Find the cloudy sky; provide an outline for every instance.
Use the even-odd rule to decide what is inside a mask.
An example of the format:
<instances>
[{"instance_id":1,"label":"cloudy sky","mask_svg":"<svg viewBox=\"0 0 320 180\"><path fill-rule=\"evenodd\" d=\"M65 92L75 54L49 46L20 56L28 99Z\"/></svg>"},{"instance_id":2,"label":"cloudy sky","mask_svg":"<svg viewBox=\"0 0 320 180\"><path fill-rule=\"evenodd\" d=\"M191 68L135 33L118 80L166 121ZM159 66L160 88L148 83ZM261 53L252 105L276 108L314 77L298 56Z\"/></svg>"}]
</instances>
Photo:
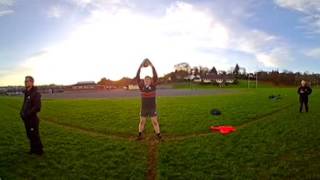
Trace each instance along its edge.
<instances>
[{"instance_id":1,"label":"cloudy sky","mask_svg":"<svg viewBox=\"0 0 320 180\"><path fill-rule=\"evenodd\" d=\"M183 0L177 1L171 0L24 0L0 0L0 85L16 85L23 84L23 76L33 74L38 84L72 84L78 81L91 80L97 81L104 76L116 80L124 76L133 77L142 60L147 57L154 63L160 75L170 72L175 64L182 62L187 62L193 66L215 66L219 69L228 70L237 63L253 72L257 70L271 70L275 69L308 72L320 72L320 0L314 0Z\"/></svg>"}]
</instances>

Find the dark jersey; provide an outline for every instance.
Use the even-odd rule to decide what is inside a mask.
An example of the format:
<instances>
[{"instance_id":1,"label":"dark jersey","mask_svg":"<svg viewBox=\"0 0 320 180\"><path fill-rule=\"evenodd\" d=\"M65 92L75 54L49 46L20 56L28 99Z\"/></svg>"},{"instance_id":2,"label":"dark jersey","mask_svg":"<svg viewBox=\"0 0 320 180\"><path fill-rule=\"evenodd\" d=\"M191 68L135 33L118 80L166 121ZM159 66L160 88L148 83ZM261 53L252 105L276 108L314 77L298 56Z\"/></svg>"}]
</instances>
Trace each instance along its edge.
<instances>
[{"instance_id":1,"label":"dark jersey","mask_svg":"<svg viewBox=\"0 0 320 180\"><path fill-rule=\"evenodd\" d=\"M155 110L156 108L156 87L158 78L157 75L156 71L154 67L152 67L153 73L153 81L151 85L150 86L146 86L144 83L144 81L140 79L140 67L137 73L136 79L141 93L141 103L142 109L151 109Z\"/></svg>"},{"instance_id":2,"label":"dark jersey","mask_svg":"<svg viewBox=\"0 0 320 180\"><path fill-rule=\"evenodd\" d=\"M156 87L155 85L145 86L143 83L139 85L139 88L141 93L141 97L142 109L155 109L156 107Z\"/></svg>"},{"instance_id":3,"label":"dark jersey","mask_svg":"<svg viewBox=\"0 0 320 180\"><path fill-rule=\"evenodd\" d=\"M310 87L306 86L301 86L297 89L299 90L297 91L301 98L308 98L308 96L312 93L312 89Z\"/></svg>"}]
</instances>

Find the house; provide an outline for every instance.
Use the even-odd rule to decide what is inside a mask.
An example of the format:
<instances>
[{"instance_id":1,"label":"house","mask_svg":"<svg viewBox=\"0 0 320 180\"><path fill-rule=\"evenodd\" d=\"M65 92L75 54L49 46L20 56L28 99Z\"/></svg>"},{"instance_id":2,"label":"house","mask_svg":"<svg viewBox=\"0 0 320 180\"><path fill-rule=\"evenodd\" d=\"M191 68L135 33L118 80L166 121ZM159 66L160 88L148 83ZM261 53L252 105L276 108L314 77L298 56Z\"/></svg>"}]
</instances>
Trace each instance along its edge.
<instances>
[{"instance_id":1,"label":"house","mask_svg":"<svg viewBox=\"0 0 320 180\"><path fill-rule=\"evenodd\" d=\"M196 75L190 74L192 75L186 75L188 76L184 77L184 80L193 81L198 82L196 81L200 82L201 82L201 80L200 75ZM200 78L200 81L199 80Z\"/></svg>"},{"instance_id":2,"label":"house","mask_svg":"<svg viewBox=\"0 0 320 180\"><path fill-rule=\"evenodd\" d=\"M104 90L105 88L105 86L96 84L94 81L81 81L83 82L79 82L73 85L67 87L66 90L76 91L83 90Z\"/></svg>"},{"instance_id":3,"label":"house","mask_svg":"<svg viewBox=\"0 0 320 180\"><path fill-rule=\"evenodd\" d=\"M225 80L226 84L233 84L235 81L236 80L234 76L228 75L226 77L225 75Z\"/></svg>"},{"instance_id":4,"label":"house","mask_svg":"<svg viewBox=\"0 0 320 180\"><path fill-rule=\"evenodd\" d=\"M136 84L129 84L128 86L128 90L139 90L139 86Z\"/></svg>"},{"instance_id":5,"label":"house","mask_svg":"<svg viewBox=\"0 0 320 180\"><path fill-rule=\"evenodd\" d=\"M218 84L219 86L223 86L229 84L233 84L235 81L236 80L234 76L230 75L226 75L218 74L208 73L206 77L203 81L203 83L209 83Z\"/></svg>"},{"instance_id":6,"label":"house","mask_svg":"<svg viewBox=\"0 0 320 180\"><path fill-rule=\"evenodd\" d=\"M7 90L5 92L5 94L10 96L15 95L23 95L23 91L25 90L25 87L21 86L9 86L5 89L3 90Z\"/></svg>"}]
</instances>

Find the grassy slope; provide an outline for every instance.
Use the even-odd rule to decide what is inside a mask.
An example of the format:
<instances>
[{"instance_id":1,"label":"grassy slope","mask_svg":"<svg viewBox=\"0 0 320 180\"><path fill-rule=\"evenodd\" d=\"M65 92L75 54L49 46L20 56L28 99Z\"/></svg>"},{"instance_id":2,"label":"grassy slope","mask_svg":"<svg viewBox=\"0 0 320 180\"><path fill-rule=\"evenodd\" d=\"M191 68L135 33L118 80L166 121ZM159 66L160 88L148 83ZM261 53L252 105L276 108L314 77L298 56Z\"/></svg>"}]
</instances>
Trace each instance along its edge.
<instances>
[{"instance_id":1,"label":"grassy slope","mask_svg":"<svg viewBox=\"0 0 320 180\"><path fill-rule=\"evenodd\" d=\"M310 175L316 177L320 162L317 128L319 124L317 118L320 114L314 111L319 105L318 89L315 91L311 100L313 113L297 115L297 97L294 89L269 89L250 90L241 94L212 96L186 97L162 97L158 98L161 128L165 136L201 133L207 133L210 125L228 124L237 126L245 125L235 133L228 136L212 135L205 137L197 137L178 142L166 142L160 145L159 166L158 172L160 179L209 179L222 177L243 179L257 177L263 178L274 177L290 177ZM115 179L124 178L132 178L143 179L146 171L146 144L116 140L112 140L102 137L93 137L89 135L59 127L46 122L49 119L61 123L104 134L115 134L132 135L136 134L139 110L139 99L103 100L44 100L43 105L41 131L47 154L43 159L26 156L27 144L22 124L17 115L22 98L0 98L0 109L1 113L0 130L0 176L12 178L33 177L41 177L49 174L54 178L65 176L72 178L99 178L110 177ZM223 115L219 117L211 117L209 111L213 108L222 109ZM267 99L270 94L281 94L284 98L278 102ZM280 109L284 110L256 122L256 120ZM148 122L148 134L153 130ZM281 108L291 105L288 109Z\"/></svg>"}]
</instances>

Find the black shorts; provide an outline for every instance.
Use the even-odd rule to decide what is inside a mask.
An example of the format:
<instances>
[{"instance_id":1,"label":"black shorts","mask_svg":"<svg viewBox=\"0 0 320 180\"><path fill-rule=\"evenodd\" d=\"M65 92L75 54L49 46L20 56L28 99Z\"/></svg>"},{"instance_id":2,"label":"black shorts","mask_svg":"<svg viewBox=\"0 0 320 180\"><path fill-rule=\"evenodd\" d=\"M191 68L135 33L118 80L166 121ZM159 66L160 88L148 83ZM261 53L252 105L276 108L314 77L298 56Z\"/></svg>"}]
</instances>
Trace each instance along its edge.
<instances>
[{"instance_id":1,"label":"black shorts","mask_svg":"<svg viewBox=\"0 0 320 180\"><path fill-rule=\"evenodd\" d=\"M140 116L143 117L153 117L157 116L157 114L156 109L152 109L154 108L150 109L141 109Z\"/></svg>"}]
</instances>

